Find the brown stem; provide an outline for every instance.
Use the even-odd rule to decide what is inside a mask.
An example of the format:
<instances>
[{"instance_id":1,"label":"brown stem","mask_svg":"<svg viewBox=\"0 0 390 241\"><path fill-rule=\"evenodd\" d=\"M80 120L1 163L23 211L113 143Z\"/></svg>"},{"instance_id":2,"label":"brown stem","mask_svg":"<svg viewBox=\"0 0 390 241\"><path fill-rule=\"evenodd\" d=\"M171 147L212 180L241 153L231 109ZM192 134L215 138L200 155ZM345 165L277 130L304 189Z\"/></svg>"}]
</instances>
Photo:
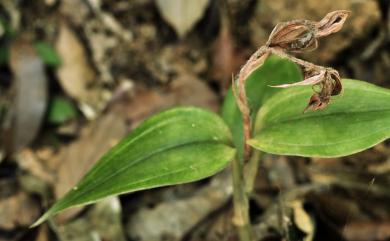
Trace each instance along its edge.
<instances>
[{"instance_id":1,"label":"brown stem","mask_svg":"<svg viewBox=\"0 0 390 241\"><path fill-rule=\"evenodd\" d=\"M235 96L238 107L242 114L243 123L244 141L244 159L245 161L249 159L251 150L247 142L251 137L251 127L250 110L247 99L245 87L245 82L249 75L256 69L261 66L268 57L270 53L269 48L263 46L256 51L249 59L246 63L241 69L238 76L236 83L233 83L233 93Z\"/></svg>"},{"instance_id":2,"label":"brown stem","mask_svg":"<svg viewBox=\"0 0 390 241\"><path fill-rule=\"evenodd\" d=\"M269 50L271 53L276 55L282 58L287 59L306 69L314 69L323 68L323 67L315 65L316 64L311 63L295 57L286 53L283 49L277 48L269 48Z\"/></svg>"}]
</instances>

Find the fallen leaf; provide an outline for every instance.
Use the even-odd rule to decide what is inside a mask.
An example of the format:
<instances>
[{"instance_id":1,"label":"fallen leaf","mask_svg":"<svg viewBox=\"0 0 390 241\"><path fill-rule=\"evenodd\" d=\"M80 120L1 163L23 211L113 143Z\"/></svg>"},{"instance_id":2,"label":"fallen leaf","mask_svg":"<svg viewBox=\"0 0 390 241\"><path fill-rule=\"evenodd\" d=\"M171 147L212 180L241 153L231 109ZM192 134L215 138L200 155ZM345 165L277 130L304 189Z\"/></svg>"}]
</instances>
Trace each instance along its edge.
<instances>
[{"instance_id":1,"label":"fallen leaf","mask_svg":"<svg viewBox=\"0 0 390 241\"><path fill-rule=\"evenodd\" d=\"M39 230L35 240L38 241L50 241L49 236L49 229L47 225L45 224L43 225L39 228Z\"/></svg>"},{"instance_id":2,"label":"fallen leaf","mask_svg":"<svg viewBox=\"0 0 390 241\"><path fill-rule=\"evenodd\" d=\"M9 133L13 133L5 140L9 143L5 143L9 148L10 152L15 152L30 144L38 133L45 113L47 102L47 81L44 64L37 54L29 36L27 34L21 36L11 44L10 53L10 67L14 76L13 91L13 102L11 108L12 113L11 115L12 121L8 129Z\"/></svg>"},{"instance_id":3,"label":"fallen leaf","mask_svg":"<svg viewBox=\"0 0 390 241\"><path fill-rule=\"evenodd\" d=\"M174 29L180 38L183 38L194 26L202 17L209 3L209 0L199 0L195 1L191 0L156 0L157 6L162 16Z\"/></svg>"},{"instance_id":4,"label":"fallen leaf","mask_svg":"<svg viewBox=\"0 0 390 241\"><path fill-rule=\"evenodd\" d=\"M68 241L90 241L99 240L126 241L121 221L121 208L119 199L116 196L111 198L107 198L97 204L87 212L87 214L82 217L75 220L64 225L58 226L57 231L57 235L59 236L59 240Z\"/></svg>"},{"instance_id":5,"label":"fallen leaf","mask_svg":"<svg viewBox=\"0 0 390 241\"><path fill-rule=\"evenodd\" d=\"M346 240L351 241L359 241L386 240L390 239L390 221L384 222L379 222L359 221L355 221L353 222L349 222L344 226L342 234Z\"/></svg>"},{"instance_id":6,"label":"fallen leaf","mask_svg":"<svg viewBox=\"0 0 390 241\"><path fill-rule=\"evenodd\" d=\"M3 230L8 230L13 229L17 227L28 227L39 215L39 208L38 203L25 192L19 191L10 196L3 197L0 201L0 208L1 212L0 219L0 228Z\"/></svg>"},{"instance_id":7,"label":"fallen leaf","mask_svg":"<svg viewBox=\"0 0 390 241\"><path fill-rule=\"evenodd\" d=\"M229 172L224 172L212 179L211 183L198 191L191 197L163 202L152 208L142 208L135 213L131 215L127 228L128 235L133 239L144 241L157 241L167 239L172 241L179 240L198 223L206 217L211 212L225 204L232 192L231 182Z\"/></svg>"},{"instance_id":8,"label":"fallen leaf","mask_svg":"<svg viewBox=\"0 0 390 241\"><path fill-rule=\"evenodd\" d=\"M121 115L119 111L114 111L105 115L93 122L81 131L81 134L78 140L63 148L58 155L59 162L61 163L58 170L58 176L55 187L55 195L58 200L61 197L80 180L83 175L91 168L96 161L118 141L127 133L125 119ZM78 213L81 209L71 209L60 214L58 219L60 222L64 222Z\"/></svg>"},{"instance_id":9,"label":"fallen leaf","mask_svg":"<svg viewBox=\"0 0 390 241\"><path fill-rule=\"evenodd\" d=\"M308 214L304 208L303 205L302 201L298 200L294 200L291 204L293 211L294 222L297 227L306 235L303 240L305 241L309 241L313 240L315 232L315 225L313 217Z\"/></svg>"},{"instance_id":10,"label":"fallen leaf","mask_svg":"<svg viewBox=\"0 0 390 241\"><path fill-rule=\"evenodd\" d=\"M43 181L50 184L54 184L54 177L52 172L39 161L39 159L34 151L28 148L26 148L17 155L16 158L21 169L27 171L36 177L37 177Z\"/></svg>"},{"instance_id":11,"label":"fallen leaf","mask_svg":"<svg viewBox=\"0 0 390 241\"><path fill-rule=\"evenodd\" d=\"M183 73L176 78L171 84L169 88L170 95L174 95L175 105L181 105L186 106L190 105L210 109L216 112L220 109L219 108L220 104L218 98L214 92L207 86L206 82L200 79L193 75Z\"/></svg>"},{"instance_id":12,"label":"fallen leaf","mask_svg":"<svg viewBox=\"0 0 390 241\"><path fill-rule=\"evenodd\" d=\"M212 67L211 73L212 77L218 81L225 92L229 88L231 81L232 75L237 72L240 66L245 62L244 55L242 52L238 52L236 48L236 44L231 33L230 26L227 22L225 19L222 23L221 29L218 37L216 41L213 46Z\"/></svg>"},{"instance_id":13,"label":"fallen leaf","mask_svg":"<svg viewBox=\"0 0 390 241\"><path fill-rule=\"evenodd\" d=\"M61 85L66 93L71 97L75 99L79 102L79 106L81 110L88 119L94 119L100 111L104 108L105 104L102 96L102 92L97 85L95 80L96 76L88 61L86 52L81 42L66 22L62 21L60 25L58 38L55 44L56 50L62 61L62 63L57 70L57 75Z\"/></svg>"}]
</instances>

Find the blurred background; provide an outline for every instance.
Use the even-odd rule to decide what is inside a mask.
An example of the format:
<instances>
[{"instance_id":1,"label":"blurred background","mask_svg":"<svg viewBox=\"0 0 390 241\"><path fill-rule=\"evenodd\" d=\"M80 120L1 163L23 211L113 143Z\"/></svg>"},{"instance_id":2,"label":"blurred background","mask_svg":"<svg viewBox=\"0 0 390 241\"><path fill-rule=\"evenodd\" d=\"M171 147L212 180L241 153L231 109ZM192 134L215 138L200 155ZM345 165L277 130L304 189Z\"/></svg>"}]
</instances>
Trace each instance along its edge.
<instances>
[{"instance_id":1,"label":"blurred background","mask_svg":"<svg viewBox=\"0 0 390 241\"><path fill-rule=\"evenodd\" d=\"M298 56L313 63L335 67L343 78L361 79L385 87L390 87L390 0L119 0L0 0L0 241L32 240L93 241L218 240L238 240L231 222L232 212L229 170L203 181L179 186L162 188L109 198L97 204L64 212L50 222L33 229L27 229L52 203L70 189L101 156L149 115L173 106L182 105L200 106L218 112L233 75L256 49L265 43L271 30L278 22L296 19L320 20L328 12L339 9L353 11L340 33L321 39L318 50ZM324 159L275 156L266 156L255 183L255 191L251 197L251 214L256 240L330 240L361 241L390 240L390 143L382 143L366 151L343 158Z\"/></svg>"}]
</instances>

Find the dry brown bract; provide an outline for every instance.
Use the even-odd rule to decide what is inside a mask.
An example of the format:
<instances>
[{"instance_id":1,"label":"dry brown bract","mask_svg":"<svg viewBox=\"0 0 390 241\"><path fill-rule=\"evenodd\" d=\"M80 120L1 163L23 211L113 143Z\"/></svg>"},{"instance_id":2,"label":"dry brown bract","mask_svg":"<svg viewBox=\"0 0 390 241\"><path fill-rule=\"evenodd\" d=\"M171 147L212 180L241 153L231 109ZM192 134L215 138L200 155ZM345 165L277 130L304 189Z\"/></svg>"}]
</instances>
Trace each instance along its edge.
<instances>
[{"instance_id":1,"label":"dry brown bract","mask_svg":"<svg viewBox=\"0 0 390 241\"><path fill-rule=\"evenodd\" d=\"M239 108L243 115L244 131L245 140L250 139L250 110L248 106L245 90L245 81L249 75L263 64L270 54L274 54L280 57L288 59L299 65L303 70L305 79L300 82L275 86L272 87L284 88L309 85L313 86L314 93L311 97L307 106L304 111L310 110L317 110L325 108L330 102L330 97L341 93L342 85L338 72L334 69L316 65L289 55L289 51L299 53L315 50L318 46L318 39L339 31L342 27L350 12L345 10L338 10L329 13L321 20L318 22L307 20L295 20L278 24L271 33L266 44L258 49L241 69L237 79L233 81L233 91ZM249 157L249 146L246 144L246 156Z\"/></svg>"}]
</instances>

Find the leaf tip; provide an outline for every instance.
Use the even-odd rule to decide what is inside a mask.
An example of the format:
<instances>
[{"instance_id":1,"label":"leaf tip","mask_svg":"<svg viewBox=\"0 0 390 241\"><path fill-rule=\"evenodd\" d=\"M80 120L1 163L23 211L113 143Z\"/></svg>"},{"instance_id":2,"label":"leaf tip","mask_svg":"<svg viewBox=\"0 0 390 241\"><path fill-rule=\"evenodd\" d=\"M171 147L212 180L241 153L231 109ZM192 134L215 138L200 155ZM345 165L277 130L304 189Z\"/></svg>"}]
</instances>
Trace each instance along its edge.
<instances>
[{"instance_id":1,"label":"leaf tip","mask_svg":"<svg viewBox=\"0 0 390 241\"><path fill-rule=\"evenodd\" d=\"M45 214L44 214L39 218L32 224L28 227L31 229L34 228L38 226L47 220L50 216L47 211Z\"/></svg>"}]
</instances>

